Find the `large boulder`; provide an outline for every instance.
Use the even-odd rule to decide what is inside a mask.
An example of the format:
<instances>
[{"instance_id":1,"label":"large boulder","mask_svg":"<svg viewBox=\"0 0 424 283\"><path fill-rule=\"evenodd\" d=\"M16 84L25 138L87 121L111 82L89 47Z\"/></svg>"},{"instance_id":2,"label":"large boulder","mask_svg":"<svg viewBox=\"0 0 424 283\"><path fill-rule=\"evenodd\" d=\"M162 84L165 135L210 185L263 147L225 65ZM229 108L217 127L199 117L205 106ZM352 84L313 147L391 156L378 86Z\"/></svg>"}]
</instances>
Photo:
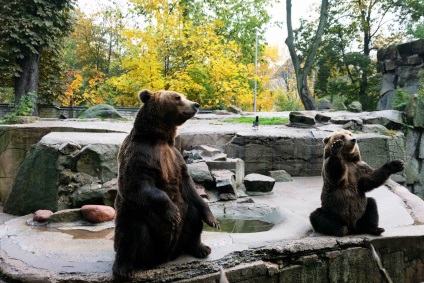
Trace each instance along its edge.
<instances>
[{"instance_id":1,"label":"large boulder","mask_svg":"<svg viewBox=\"0 0 424 283\"><path fill-rule=\"evenodd\" d=\"M98 182L105 183L117 176L117 156L120 145L127 134L123 133L106 133L52 132L41 139L30 151L21 165L10 194L4 206L4 211L10 214L19 215L29 214L41 209L46 209L54 211L65 208L72 207L71 195L83 185L90 186ZM70 141L77 145L74 150L64 152L59 150ZM89 185L83 184L92 180ZM88 155L87 148L91 148Z\"/></svg>"},{"instance_id":2,"label":"large boulder","mask_svg":"<svg viewBox=\"0 0 424 283\"><path fill-rule=\"evenodd\" d=\"M105 104L99 104L91 107L87 109L83 112L80 114L78 118L103 118L118 119L122 119L123 117L117 112L115 108L109 105Z\"/></svg>"}]
</instances>

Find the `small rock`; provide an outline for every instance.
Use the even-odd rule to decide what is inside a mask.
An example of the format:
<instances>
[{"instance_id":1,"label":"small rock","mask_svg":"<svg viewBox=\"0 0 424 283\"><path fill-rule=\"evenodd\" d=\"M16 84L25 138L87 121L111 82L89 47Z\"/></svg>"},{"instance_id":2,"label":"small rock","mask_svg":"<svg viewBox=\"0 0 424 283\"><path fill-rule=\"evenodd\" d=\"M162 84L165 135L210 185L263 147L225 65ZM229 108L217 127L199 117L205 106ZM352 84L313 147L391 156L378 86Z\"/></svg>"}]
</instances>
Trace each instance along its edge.
<instances>
[{"instance_id":1,"label":"small rock","mask_svg":"<svg viewBox=\"0 0 424 283\"><path fill-rule=\"evenodd\" d=\"M77 221L82 220L82 216L80 210L81 209L66 209L53 213L49 218L49 222L73 222Z\"/></svg>"},{"instance_id":2,"label":"small rock","mask_svg":"<svg viewBox=\"0 0 424 283\"><path fill-rule=\"evenodd\" d=\"M112 221L115 217L115 211L112 207L103 205L85 205L81 207L81 214L84 220L88 221L92 223L99 223L107 221Z\"/></svg>"},{"instance_id":3,"label":"small rock","mask_svg":"<svg viewBox=\"0 0 424 283\"><path fill-rule=\"evenodd\" d=\"M290 174L289 174L284 170L277 170L273 171L269 171L269 174L271 178L275 179L276 182L288 182L293 181L293 180Z\"/></svg>"},{"instance_id":4,"label":"small rock","mask_svg":"<svg viewBox=\"0 0 424 283\"><path fill-rule=\"evenodd\" d=\"M242 112L242 110L238 107L234 105L230 105L227 109L229 112L237 114L241 114Z\"/></svg>"},{"instance_id":5,"label":"small rock","mask_svg":"<svg viewBox=\"0 0 424 283\"><path fill-rule=\"evenodd\" d=\"M358 101L353 101L352 103L348 105L348 111L352 112L356 112L357 113L362 112L362 104Z\"/></svg>"},{"instance_id":6,"label":"small rock","mask_svg":"<svg viewBox=\"0 0 424 283\"><path fill-rule=\"evenodd\" d=\"M217 115L230 115L231 113L229 111L225 110L213 110L213 113Z\"/></svg>"},{"instance_id":7,"label":"small rock","mask_svg":"<svg viewBox=\"0 0 424 283\"><path fill-rule=\"evenodd\" d=\"M220 200L224 201L235 200L237 199L237 196L235 194L229 193L222 193L224 194L220 194Z\"/></svg>"},{"instance_id":8,"label":"small rock","mask_svg":"<svg viewBox=\"0 0 424 283\"><path fill-rule=\"evenodd\" d=\"M33 219L34 221L41 222L45 222L49 220L49 217L54 213L50 210L37 210L34 214Z\"/></svg>"},{"instance_id":9,"label":"small rock","mask_svg":"<svg viewBox=\"0 0 424 283\"><path fill-rule=\"evenodd\" d=\"M306 112L301 112L293 111L295 112L290 112L289 117L291 125L292 124L300 124L313 125L315 124L315 120L313 116L310 113Z\"/></svg>"},{"instance_id":10,"label":"small rock","mask_svg":"<svg viewBox=\"0 0 424 283\"><path fill-rule=\"evenodd\" d=\"M332 104L329 100L323 99L321 99L318 104L318 109L320 110L324 110L333 109L333 105Z\"/></svg>"}]
</instances>

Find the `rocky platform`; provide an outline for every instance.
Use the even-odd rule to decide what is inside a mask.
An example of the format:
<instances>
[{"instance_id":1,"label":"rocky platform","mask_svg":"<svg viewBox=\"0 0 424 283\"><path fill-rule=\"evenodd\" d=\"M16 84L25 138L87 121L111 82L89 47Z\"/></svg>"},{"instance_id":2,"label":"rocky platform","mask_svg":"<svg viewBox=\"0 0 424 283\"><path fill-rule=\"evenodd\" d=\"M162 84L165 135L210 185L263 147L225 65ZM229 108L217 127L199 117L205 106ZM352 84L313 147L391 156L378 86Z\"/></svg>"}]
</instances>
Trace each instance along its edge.
<instances>
[{"instance_id":1,"label":"rocky platform","mask_svg":"<svg viewBox=\"0 0 424 283\"><path fill-rule=\"evenodd\" d=\"M219 277L219 267L223 265L230 282L255 282L260 279L266 282L333 282L339 276L344 276L347 281L339 282L382 282L382 277L372 256L370 244L374 246L383 259L383 264L388 271L394 282L419 282L412 280L423 279L423 266L420 260L424 254L423 244L424 228L424 202L403 187L392 181L369 194L377 200L380 216L380 223L387 231L380 237L362 235L339 238L325 236L313 233L308 218L311 211L320 205L319 199L322 182L320 177L295 177L293 182L277 182L273 194L269 195L252 197L254 203L250 204L250 211L263 205L276 208L276 225L268 232L247 233L203 232L202 237L204 242L212 247L212 254L202 261L189 256L183 256L172 262L151 270L137 272L133 282L215 282ZM0 268L4 282L113 282L111 271L114 257L113 244L113 226L111 222L95 226L53 226L48 228L29 225L33 215L28 215L7 220L0 228ZM226 202L227 211L234 207L246 205ZM320 281L308 281L315 276L320 276ZM3 214L2 217L11 217Z\"/></svg>"}]
</instances>

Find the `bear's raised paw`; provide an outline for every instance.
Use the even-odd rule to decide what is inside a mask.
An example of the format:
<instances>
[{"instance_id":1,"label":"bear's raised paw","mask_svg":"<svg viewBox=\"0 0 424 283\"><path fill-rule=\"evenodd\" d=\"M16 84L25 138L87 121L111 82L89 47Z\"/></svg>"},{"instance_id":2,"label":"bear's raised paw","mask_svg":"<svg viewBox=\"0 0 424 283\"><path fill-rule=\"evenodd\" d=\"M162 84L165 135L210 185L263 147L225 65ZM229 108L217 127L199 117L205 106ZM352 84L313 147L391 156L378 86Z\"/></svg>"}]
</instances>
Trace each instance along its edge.
<instances>
[{"instance_id":1,"label":"bear's raised paw","mask_svg":"<svg viewBox=\"0 0 424 283\"><path fill-rule=\"evenodd\" d=\"M404 162L401 160L396 160L389 162L388 165L392 174L400 172L404 170Z\"/></svg>"},{"instance_id":2,"label":"bear's raised paw","mask_svg":"<svg viewBox=\"0 0 424 283\"><path fill-rule=\"evenodd\" d=\"M335 141L334 141L331 147L331 153L334 155L336 155L340 153L344 145L343 141L339 139Z\"/></svg>"}]
</instances>

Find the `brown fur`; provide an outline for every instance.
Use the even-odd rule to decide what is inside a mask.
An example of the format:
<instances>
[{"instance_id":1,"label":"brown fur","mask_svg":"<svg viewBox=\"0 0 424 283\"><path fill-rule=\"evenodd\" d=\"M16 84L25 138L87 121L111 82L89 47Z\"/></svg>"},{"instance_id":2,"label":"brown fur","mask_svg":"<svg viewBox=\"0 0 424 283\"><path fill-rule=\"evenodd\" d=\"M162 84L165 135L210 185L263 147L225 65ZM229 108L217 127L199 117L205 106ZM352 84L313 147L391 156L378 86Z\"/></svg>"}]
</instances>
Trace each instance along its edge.
<instances>
[{"instance_id":1,"label":"brown fur","mask_svg":"<svg viewBox=\"0 0 424 283\"><path fill-rule=\"evenodd\" d=\"M177 127L196 114L199 105L186 99L184 95L176 92L166 91L153 92L146 90L139 92L139 98L144 103L136 117L133 128L122 144L118 157L119 170L118 183L118 194L115 202L116 214L116 222L114 246L116 253L113 272L116 277L130 277L135 269L152 267L176 257L183 253L188 253L197 257L205 257L211 252L210 248L201 243L200 235L203 227L202 221L213 227L219 226L206 203L198 196L195 190L194 183L188 173L187 167L181 154L174 146L174 141L177 131Z\"/></svg>"},{"instance_id":2,"label":"brown fur","mask_svg":"<svg viewBox=\"0 0 424 283\"><path fill-rule=\"evenodd\" d=\"M341 130L334 133L324 139L324 159L322 172L323 180L323 186L321 196L321 207L311 213L310 220L315 231L326 234L339 236L343 236L347 234L366 233L378 235L385 231L378 227L378 214L376 202L373 198L367 198L365 193L374 189L384 184L391 174L402 171L404 166L402 161L398 160L392 161L375 170L362 161L358 145L354 134L346 130Z\"/></svg>"}]
</instances>

